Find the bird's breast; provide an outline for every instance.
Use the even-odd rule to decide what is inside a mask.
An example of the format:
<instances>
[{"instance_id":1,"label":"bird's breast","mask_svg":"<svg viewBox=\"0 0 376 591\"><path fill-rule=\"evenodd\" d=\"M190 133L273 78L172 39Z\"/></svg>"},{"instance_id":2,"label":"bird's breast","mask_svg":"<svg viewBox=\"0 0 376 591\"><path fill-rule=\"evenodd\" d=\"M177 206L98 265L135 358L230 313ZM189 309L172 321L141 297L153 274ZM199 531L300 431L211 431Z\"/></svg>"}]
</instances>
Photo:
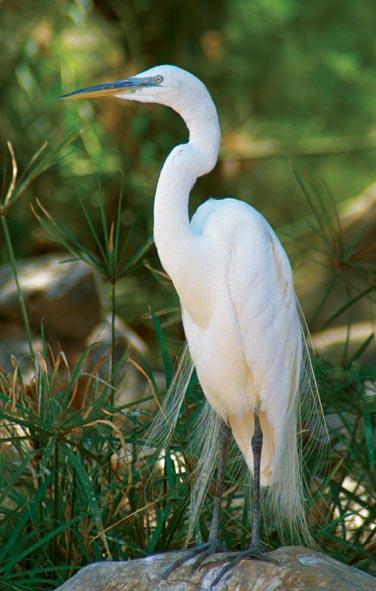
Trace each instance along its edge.
<instances>
[{"instance_id":1,"label":"bird's breast","mask_svg":"<svg viewBox=\"0 0 376 591\"><path fill-rule=\"evenodd\" d=\"M237 318L230 300L224 299L210 310L207 321L205 325L197 323L186 307L182 306L183 324L191 356L197 371L199 380L205 394L211 404L225 421L235 408L241 413L249 410L249 399L246 394L252 389L252 376L244 356Z\"/></svg>"}]
</instances>

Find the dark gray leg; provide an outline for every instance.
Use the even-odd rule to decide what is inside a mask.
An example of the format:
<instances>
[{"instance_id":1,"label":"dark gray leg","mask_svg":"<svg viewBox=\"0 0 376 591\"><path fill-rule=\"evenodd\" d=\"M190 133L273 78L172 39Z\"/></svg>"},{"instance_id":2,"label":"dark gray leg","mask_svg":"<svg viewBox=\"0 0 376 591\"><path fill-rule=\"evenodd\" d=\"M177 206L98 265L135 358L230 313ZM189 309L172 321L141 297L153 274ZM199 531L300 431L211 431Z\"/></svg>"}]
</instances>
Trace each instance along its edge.
<instances>
[{"instance_id":1,"label":"dark gray leg","mask_svg":"<svg viewBox=\"0 0 376 591\"><path fill-rule=\"evenodd\" d=\"M254 464L253 486L252 521L252 534L250 547L262 551L260 537L261 509L261 488L260 483L261 461L261 456L263 440L263 435L258 414L255 411L254 416L254 433L251 442Z\"/></svg>"},{"instance_id":2,"label":"dark gray leg","mask_svg":"<svg viewBox=\"0 0 376 591\"><path fill-rule=\"evenodd\" d=\"M219 543L219 531L221 504L222 497L226 463L231 437L231 429L222 420L219 433L219 458L214 500L213 512L208 541L207 542L184 551L185 555L176 561L169 567L162 572L161 578L167 578L174 570L193 558L196 558L191 568L197 569L207 557L214 553L222 550Z\"/></svg>"},{"instance_id":3,"label":"dark gray leg","mask_svg":"<svg viewBox=\"0 0 376 591\"><path fill-rule=\"evenodd\" d=\"M219 434L219 460L216 484L214 499L213 513L208 542L211 544L219 544L219 532L220 516L225 470L229 447L230 446L231 430L226 423L222 421Z\"/></svg>"},{"instance_id":4,"label":"dark gray leg","mask_svg":"<svg viewBox=\"0 0 376 591\"><path fill-rule=\"evenodd\" d=\"M263 435L258 414L254 412L254 433L251 442L254 464L253 484L252 529L251 543L247 550L235 553L232 557L223 559L228 563L221 569L209 588L213 589L226 573L238 563L245 559L257 559L269 562L273 562L263 554L264 550L261 544L260 535L261 509L261 488L260 484L261 456L263 439Z\"/></svg>"}]
</instances>

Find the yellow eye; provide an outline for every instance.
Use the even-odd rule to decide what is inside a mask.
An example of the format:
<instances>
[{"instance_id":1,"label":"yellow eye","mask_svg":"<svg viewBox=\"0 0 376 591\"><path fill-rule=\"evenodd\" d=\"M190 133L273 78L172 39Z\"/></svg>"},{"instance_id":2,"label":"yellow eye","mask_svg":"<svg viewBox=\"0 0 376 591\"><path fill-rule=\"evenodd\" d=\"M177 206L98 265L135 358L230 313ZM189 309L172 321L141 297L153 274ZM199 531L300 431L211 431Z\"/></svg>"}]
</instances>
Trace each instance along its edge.
<instances>
[{"instance_id":1,"label":"yellow eye","mask_svg":"<svg viewBox=\"0 0 376 591\"><path fill-rule=\"evenodd\" d=\"M160 84L163 80L163 77L160 75L158 75L154 77L154 81L156 84Z\"/></svg>"}]
</instances>

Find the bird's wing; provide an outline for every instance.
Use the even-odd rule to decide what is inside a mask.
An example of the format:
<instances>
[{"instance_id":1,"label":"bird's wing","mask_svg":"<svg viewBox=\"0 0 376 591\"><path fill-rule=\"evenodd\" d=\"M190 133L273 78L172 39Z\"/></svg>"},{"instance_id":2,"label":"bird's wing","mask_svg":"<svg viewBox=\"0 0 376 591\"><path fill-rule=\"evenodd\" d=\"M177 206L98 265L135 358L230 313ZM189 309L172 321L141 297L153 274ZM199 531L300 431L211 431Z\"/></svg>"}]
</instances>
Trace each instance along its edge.
<instances>
[{"instance_id":1,"label":"bird's wing","mask_svg":"<svg viewBox=\"0 0 376 591\"><path fill-rule=\"evenodd\" d=\"M261 215L252 209L252 214L238 227L232 243L229 277L229 285L243 343L243 349L252 377L255 393L259 398L261 407L267 414L272 423L278 423L287 411L298 387L302 341L300 323L293 283L292 271L286 253L273 230Z\"/></svg>"}]
</instances>

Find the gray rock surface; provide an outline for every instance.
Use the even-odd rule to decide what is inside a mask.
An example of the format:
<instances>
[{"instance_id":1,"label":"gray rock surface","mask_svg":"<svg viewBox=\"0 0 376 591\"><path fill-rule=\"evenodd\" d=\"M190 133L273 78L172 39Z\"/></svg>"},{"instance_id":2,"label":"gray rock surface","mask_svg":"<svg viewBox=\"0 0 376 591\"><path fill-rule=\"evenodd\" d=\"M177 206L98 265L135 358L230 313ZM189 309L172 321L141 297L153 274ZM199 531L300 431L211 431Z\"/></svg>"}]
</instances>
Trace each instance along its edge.
<instances>
[{"instance_id":1,"label":"gray rock surface","mask_svg":"<svg viewBox=\"0 0 376 591\"><path fill-rule=\"evenodd\" d=\"M42 321L45 327L47 338L55 341L66 340L83 341L103 318L103 311L95 274L90 268L81 261L73 261L62 263L63 256L50 255L18 262L18 278L27 309L30 327L39 334ZM16 285L10 265L1 265L0 270L0 321L10 324L22 324L22 320Z\"/></svg>"},{"instance_id":2,"label":"gray rock surface","mask_svg":"<svg viewBox=\"0 0 376 591\"><path fill-rule=\"evenodd\" d=\"M376 591L376 579L352 567L343 564L323 554L298 546L281 548L268 554L276 563L258 561L244 560L227 573L213 589L215 591ZM177 559L177 553L170 552L163 554L155 555L142 559L125 562L102 562L92 564L82 569L72 578L55 591L209 591L211 585L222 566L212 558L199 570L193 572L189 562L178 568L165 580L159 580L160 573Z\"/></svg>"},{"instance_id":3,"label":"gray rock surface","mask_svg":"<svg viewBox=\"0 0 376 591\"><path fill-rule=\"evenodd\" d=\"M55 390L64 389L67 383L66 363L72 372L78 362L82 363L82 371L89 375L98 375L106 381L109 375L112 333L109 320L106 316L102 299L103 280L83 261L64 261L68 255L54 254L17 261L18 280L23 294L29 320L31 341L34 354L45 357L41 333L42 324L49 354L47 360L52 363L52 357L57 358L61 350L64 354L64 360L54 381ZM34 381L34 367L23 323L15 279L10 264L0 265L0 368L13 375L15 362L26 385ZM127 359L123 364L124 372L117 384L116 399L120 405L131 403L150 395L146 379ZM147 346L120 318L116 318L115 333L115 364L128 351L147 354ZM83 401L88 402L86 387L86 378L81 375L79 387L74 399L74 405L77 410Z\"/></svg>"}]
</instances>

